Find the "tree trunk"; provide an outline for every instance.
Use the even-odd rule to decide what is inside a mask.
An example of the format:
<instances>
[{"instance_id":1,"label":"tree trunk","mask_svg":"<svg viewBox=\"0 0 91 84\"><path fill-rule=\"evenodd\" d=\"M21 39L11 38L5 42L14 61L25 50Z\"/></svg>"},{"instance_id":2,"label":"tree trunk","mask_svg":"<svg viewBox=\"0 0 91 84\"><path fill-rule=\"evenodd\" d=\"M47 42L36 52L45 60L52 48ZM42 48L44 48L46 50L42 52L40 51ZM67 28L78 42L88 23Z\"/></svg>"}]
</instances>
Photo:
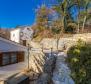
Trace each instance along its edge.
<instances>
[{"instance_id":1,"label":"tree trunk","mask_svg":"<svg viewBox=\"0 0 91 84\"><path fill-rule=\"evenodd\" d=\"M79 2L80 4L79 0L77 0L78 8L78 14L77 18L78 24L77 33L79 33L80 27L80 17L79 19L80 15L80 6Z\"/></svg>"},{"instance_id":2,"label":"tree trunk","mask_svg":"<svg viewBox=\"0 0 91 84\"><path fill-rule=\"evenodd\" d=\"M82 32L84 32L85 25L86 19L87 17L85 15L84 19L82 28Z\"/></svg>"},{"instance_id":3,"label":"tree trunk","mask_svg":"<svg viewBox=\"0 0 91 84\"><path fill-rule=\"evenodd\" d=\"M64 32L65 28L65 16L63 16L62 21L62 32Z\"/></svg>"},{"instance_id":4,"label":"tree trunk","mask_svg":"<svg viewBox=\"0 0 91 84\"><path fill-rule=\"evenodd\" d=\"M78 16L78 22L77 33L79 33L80 27L79 15Z\"/></svg>"},{"instance_id":5,"label":"tree trunk","mask_svg":"<svg viewBox=\"0 0 91 84\"><path fill-rule=\"evenodd\" d=\"M58 52L59 41L58 34L56 34L57 46L57 50Z\"/></svg>"}]
</instances>

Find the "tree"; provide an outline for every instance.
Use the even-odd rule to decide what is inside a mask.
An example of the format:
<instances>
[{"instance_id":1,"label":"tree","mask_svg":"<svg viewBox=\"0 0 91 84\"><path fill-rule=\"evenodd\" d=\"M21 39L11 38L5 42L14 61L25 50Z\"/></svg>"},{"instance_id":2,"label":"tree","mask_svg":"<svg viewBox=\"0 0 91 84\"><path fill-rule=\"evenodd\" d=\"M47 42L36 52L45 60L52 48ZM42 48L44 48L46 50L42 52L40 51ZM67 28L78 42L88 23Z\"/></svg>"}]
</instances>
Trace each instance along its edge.
<instances>
[{"instance_id":1,"label":"tree","mask_svg":"<svg viewBox=\"0 0 91 84\"><path fill-rule=\"evenodd\" d=\"M78 34L81 26L82 24L82 32L84 29L87 18L88 17L89 17L88 11L89 7L89 4L91 4L91 1L89 0L70 0L74 5L75 6L76 6L77 11L78 9L77 19L78 28L77 26L77 32Z\"/></svg>"},{"instance_id":2,"label":"tree","mask_svg":"<svg viewBox=\"0 0 91 84\"><path fill-rule=\"evenodd\" d=\"M37 11L36 21L36 25L37 25L36 29L38 33L39 34L43 34L41 35L45 37L45 35L48 36L49 34L50 29L49 28L49 19L50 21L49 16L51 13L51 9L48 8L44 5L42 5Z\"/></svg>"},{"instance_id":3,"label":"tree","mask_svg":"<svg viewBox=\"0 0 91 84\"><path fill-rule=\"evenodd\" d=\"M64 29L65 31L67 29L68 21L70 21L71 23L72 19L70 12L70 9L75 5L69 0L65 0L61 1L63 0L58 0L59 2L60 3L52 8L56 11L57 11L58 14L60 14L60 19L62 20L61 23L62 21L62 26Z\"/></svg>"},{"instance_id":4,"label":"tree","mask_svg":"<svg viewBox=\"0 0 91 84\"><path fill-rule=\"evenodd\" d=\"M39 9L38 8L37 15L36 19L37 17L36 22L38 26L39 31L43 31L45 29L44 26L46 23L48 19L47 15L46 11L47 13L46 8L47 7L43 6Z\"/></svg>"},{"instance_id":5,"label":"tree","mask_svg":"<svg viewBox=\"0 0 91 84\"><path fill-rule=\"evenodd\" d=\"M85 25L87 18L91 18L90 16L91 16L88 11L90 7L88 6L91 5L91 1L89 0L84 0L83 8L85 9L82 10L83 20L82 33L84 31Z\"/></svg>"},{"instance_id":6,"label":"tree","mask_svg":"<svg viewBox=\"0 0 91 84\"><path fill-rule=\"evenodd\" d=\"M78 28L77 29L77 33L79 33L80 27L80 18L79 20L80 16L80 12L81 0L76 0L75 4L76 3L77 3L78 13L77 18Z\"/></svg>"},{"instance_id":7,"label":"tree","mask_svg":"<svg viewBox=\"0 0 91 84\"><path fill-rule=\"evenodd\" d=\"M63 32L63 28L61 23L60 20L55 20L57 21L53 21L52 24L52 29L51 27L52 32L54 35L55 37L56 35L57 43L57 49L58 51L58 46L60 37L60 33L62 36Z\"/></svg>"}]
</instances>

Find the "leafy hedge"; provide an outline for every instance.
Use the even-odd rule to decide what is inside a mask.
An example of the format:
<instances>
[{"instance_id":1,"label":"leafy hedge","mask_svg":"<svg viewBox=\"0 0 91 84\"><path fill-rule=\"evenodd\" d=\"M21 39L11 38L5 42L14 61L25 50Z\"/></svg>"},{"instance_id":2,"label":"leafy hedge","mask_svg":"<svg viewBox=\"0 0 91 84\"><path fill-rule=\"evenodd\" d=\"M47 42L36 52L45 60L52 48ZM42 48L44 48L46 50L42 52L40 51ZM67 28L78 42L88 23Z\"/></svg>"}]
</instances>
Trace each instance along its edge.
<instances>
[{"instance_id":1,"label":"leafy hedge","mask_svg":"<svg viewBox=\"0 0 91 84\"><path fill-rule=\"evenodd\" d=\"M67 60L65 61L67 61L70 68L72 72L71 71L72 74L71 75L74 80L76 84L91 84L91 44L86 44L80 40L79 40L77 44L77 45L74 46L70 48L67 54L68 54Z\"/></svg>"}]
</instances>

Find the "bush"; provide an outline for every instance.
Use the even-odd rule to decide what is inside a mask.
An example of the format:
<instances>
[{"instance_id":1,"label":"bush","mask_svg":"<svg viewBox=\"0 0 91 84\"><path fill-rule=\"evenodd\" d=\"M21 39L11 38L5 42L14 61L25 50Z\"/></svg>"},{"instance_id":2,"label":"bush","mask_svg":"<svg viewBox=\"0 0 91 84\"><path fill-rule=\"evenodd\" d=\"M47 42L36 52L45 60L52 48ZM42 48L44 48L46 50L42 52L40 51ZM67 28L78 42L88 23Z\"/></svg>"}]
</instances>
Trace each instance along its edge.
<instances>
[{"instance_id":1,"label":"bush","mask_svg":"<svg viewBox=\"0 0 91 84\"><path fill-rule=\"evenodd\" d=\"M72 72L71 71L71 75L74 80L76 84L91 84L91 44L86 44L80 40L79 42L78 40L78 44L70 48L68 52L67 51L68 56L66 60L67 61L70 68Z\"/></svg>"},{"instance_id":2,"label":"bush","mask_svg":"<svg viewBox=\"0 0 91 84\"><path fill-rule=\"evenodd\" d=\"M74 23L68 23L67 28L66 27L65 32L70 33L74 33L72 34L76 33L77 25Z\"/></svg>"}]
</instances>

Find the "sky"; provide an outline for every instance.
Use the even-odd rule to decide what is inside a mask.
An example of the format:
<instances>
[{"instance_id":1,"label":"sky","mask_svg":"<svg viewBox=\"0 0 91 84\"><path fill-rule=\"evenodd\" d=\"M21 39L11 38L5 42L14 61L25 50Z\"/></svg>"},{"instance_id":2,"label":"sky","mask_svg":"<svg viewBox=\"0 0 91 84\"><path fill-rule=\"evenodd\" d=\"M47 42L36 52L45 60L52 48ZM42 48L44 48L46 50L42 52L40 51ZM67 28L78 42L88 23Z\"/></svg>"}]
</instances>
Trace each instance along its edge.
<instances>
[{"instance_id":1,"label":"sky","mask_svg":"<svg viewBox=\"0 0 91 84\"><path fill-rule=\"evenodd\" d=\"M12 28L17 26L18 25L33 25L35 23L36 19L36 15L35 10L43 4L47 4L45 5L49 6L55 3L55 0L0 0L0 27L3 28Z\"/></svg>"}]
</instances>

